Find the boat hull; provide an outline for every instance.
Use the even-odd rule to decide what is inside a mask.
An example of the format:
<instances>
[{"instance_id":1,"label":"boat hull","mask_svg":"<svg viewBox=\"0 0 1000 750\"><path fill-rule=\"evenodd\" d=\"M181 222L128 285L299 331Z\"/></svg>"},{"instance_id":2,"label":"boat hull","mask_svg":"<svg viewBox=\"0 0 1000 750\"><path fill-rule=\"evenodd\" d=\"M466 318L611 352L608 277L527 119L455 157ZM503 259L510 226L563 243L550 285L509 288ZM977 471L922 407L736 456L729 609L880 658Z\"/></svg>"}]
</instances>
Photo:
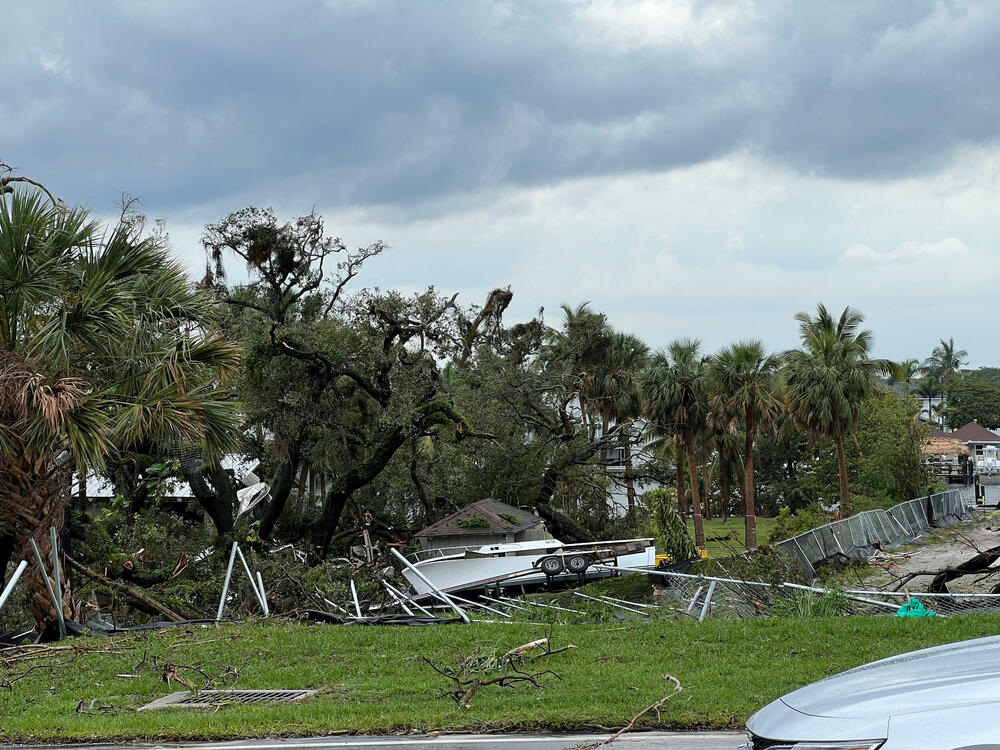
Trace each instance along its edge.
<instances>
[{"instance_id":1,"label":"boat hull","mask_svg":"<svg viewBox=\"0 0 1000 750\"><path fill-rule=\"evenodd\" d=\"M476 589L497 583L503 587L515 587L536 585L547 582L547 577L532 564L552 553L545 552L537 555L520 555L508 557L457 557L426 560L415 564L416 569L439 590L446 592L457 592ZM652 568L655 564L655 546L649 546L641 551L617 556L617 565L624 568ZM403 574L418 595L431 594L431 587L410 570L404 570ZM607 577L607 570L588 568L585 578ZM556 581L577 579L576 574L564 573L555 577Z\"/></svg>"}]
</instances>

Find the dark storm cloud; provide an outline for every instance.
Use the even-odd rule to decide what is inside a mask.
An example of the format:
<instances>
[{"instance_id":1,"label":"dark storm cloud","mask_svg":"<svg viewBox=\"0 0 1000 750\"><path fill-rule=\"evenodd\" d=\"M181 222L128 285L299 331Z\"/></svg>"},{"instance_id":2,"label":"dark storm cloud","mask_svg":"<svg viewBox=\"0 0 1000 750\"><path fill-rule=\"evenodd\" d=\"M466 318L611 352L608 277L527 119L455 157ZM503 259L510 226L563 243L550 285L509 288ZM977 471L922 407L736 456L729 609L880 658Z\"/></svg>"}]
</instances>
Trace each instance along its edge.
<instances>
[{"instance_id":1,"label":"dark storm cloud","mask_svg":"<svg viewBox=\"0 0 1000 750\"><path fill-rule=\"evenodd\" d=\"M63 193L100 203L125 189L163 208L244 199L274 202L277 186L291 199L331 206L355 203L406 205L486 187L553 183L569 177L671 169L745 148L762 152L800 171L867 180L934 172L961 146L994 141L1000 124L1000 83L995 74L1000 58L1000 17L990 3L763 2L748 7L716 35L616 40L615 27L583 22L586 5L574 2L401 2L77 3L40 3L4 10L7 43L0 157L44 178ZM698 2L692 28L727 4Z\"/></svg>"}]
</instances>

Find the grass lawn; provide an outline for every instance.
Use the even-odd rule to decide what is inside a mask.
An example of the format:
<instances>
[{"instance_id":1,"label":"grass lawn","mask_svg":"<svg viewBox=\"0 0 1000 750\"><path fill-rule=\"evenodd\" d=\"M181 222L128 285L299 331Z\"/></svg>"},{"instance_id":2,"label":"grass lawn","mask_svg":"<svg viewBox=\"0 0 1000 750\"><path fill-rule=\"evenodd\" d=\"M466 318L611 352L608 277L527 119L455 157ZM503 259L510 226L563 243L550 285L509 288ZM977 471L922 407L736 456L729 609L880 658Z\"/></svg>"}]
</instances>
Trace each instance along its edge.
<instances>
[{"instance_id":1,"label":"grass lawn","mask_svg":"<svg viewBox=\"0 0 1000 750\"><path fill-rule=\"evenodd\" d=\"M345 732L403 732L437 730L591 729L624 724L634 713L670 692L664 674L674 674L685 687L656 718L652 713L640 725L647 728L737 727L760 706L796 687L870 660L940 643L993 634L1000 628L998 617L909 619L886 617L688 622L642 622L601 625L556 626L553 646L575 644L576 648L527 665L527 669L553 669L562 679L543 678L544 687L483 688L465 710L439 695L449 684L420 660L423 655L442 665L479 649L482 655L498 654L546 634L546 626L527 624L476 624L418 628L354 627L272 622L185 628L72 642L94 651L62 650L34 661L6 664L0 655L0 685L32 668L31 672L0 692L0 742L250 737ZM181 665L178 673L198 685L197 674L184 666L215 673L228 667L240 668L239 688L315 688L320 695L302 704L226 706L220 709L170 709L136 713L145 702L182 688L163 684L163 663Z\"/></svg>"},{"instance_id":2,"label":"grass lawn","mask_svg":"<svg viewBox=\"0 0 1000 750\"><path fill-rule=\"evenodd\" d=\"M706 543L710 558L715 557L728 557L731 553L730 547L740 548L745 546L745 521L743 516L732 516L727 523L723 523L721 517L704 520L704 527ZM776 521L773 517L757 516L757 535L759 543L765 543ZM694 539L694 524L693 519L687 519L689 535Z\"/></svg>"}]
</instances>

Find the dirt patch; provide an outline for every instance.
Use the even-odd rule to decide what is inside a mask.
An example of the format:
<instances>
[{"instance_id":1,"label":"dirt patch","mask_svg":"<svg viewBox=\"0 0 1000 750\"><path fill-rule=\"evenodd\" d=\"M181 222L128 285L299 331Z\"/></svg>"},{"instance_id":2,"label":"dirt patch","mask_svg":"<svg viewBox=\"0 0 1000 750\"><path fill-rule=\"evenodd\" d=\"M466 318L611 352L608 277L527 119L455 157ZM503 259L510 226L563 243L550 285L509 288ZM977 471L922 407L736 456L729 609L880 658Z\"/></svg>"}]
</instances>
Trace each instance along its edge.
<instances>
[{"instance_id":1,"label":"dirt patch","mask_svg":"<svg viewBox=\"0 0 1000 750\"><path fill-rule=\"evenodd\" d=\"M975 520L941 529L934 529L917 541L880 554L869 562L876 568L874 572L864 578L864 587L881 588L889 586L909 574L923 572L937 572L963 563L981 551L1000 545L1000 511L976 511ZM968 575L949 582L948 588L952 593L965 592L985 593L1000 581L1000 567L997 572L984 578L983 574ZM914 577L906 586L910 592L926 591L933 575Z\"/></svg>"}]
</instances>

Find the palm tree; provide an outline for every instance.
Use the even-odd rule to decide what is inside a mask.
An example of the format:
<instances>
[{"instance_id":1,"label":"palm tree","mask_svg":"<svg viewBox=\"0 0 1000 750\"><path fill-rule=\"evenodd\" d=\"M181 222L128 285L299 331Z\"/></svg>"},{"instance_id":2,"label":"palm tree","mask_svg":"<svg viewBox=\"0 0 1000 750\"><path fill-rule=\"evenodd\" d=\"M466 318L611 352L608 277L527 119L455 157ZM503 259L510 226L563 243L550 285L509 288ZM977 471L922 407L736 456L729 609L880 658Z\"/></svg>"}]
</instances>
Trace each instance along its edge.
<instances>
[{"instance_id":1,"label":"palm tree","mask_svg":"<svg viewBox=\"0 0 1000 750\"><path fill-rule=\"evenodd\" d=\"M606 434L610 425L637 419L641 413L641 399L639 378L648 357L648 346L636 336L612 330L604 359L595 369L588 383L587 396L592 407L600 418L602 425L602 434ZM627 508L630 513L634 510L635 500L634 479L629 475L632 468L632 455L631 444L626 441L625 456Z\"/></svg>"},{"instance_id":2,"label":"palm tree","mask_svg":"<svg viewBox=\"0 0 1000 750\"><path fill-rule=\"evenodd\" d=\"M758 430L768 427L781 412L782 404L778 391L778 371L780 360L779 356L767 354L762 342L757 340L736 343L723 349L713 360L710 375L712 395L710 402L713 412L731 423L731 431L736 431L742 423L744 434L744 494L746 507L745 516L745 540L748 548L757 548L756 526L753 447Z\"/></svg>"},{"instance_id":3,"label":"palm tree","mask_svg":"<svg viewBox=\"0 0 1000 750\"><path fill-rule=\"evenodd\" d=\"M642 378L643 409L648 419L657 425L659 430L666 431L672 426L679 428L686 455L694 518L696 546L703 547L705 542L700 500L699 485L696 468L695 434L704 428L707 413L706 378L708 360L700 354L700 342L689 339L680 339L671 343L666 351L657 351Z\"/></svg>"},{"instance_id":4,"label":"palm tree","mask_svg":"<svg viewBox=\"0 0 1000 750\"><path fill-rule=\"evenodd\" d=\"M63 529L68 473L101 466L110 454L163 451L184 441L197 442L213 455L233 444L238 420L235 408L219 390L219 380L236 366L236 349L228 342L205 332L214 308L211 298L192 289L181 265L169 258L159 238L145 234L140 220L127 216L107 230L88 218L86 210L47 204L39 192L18 190L0 197L0 527L10 532L11 551L27 557L29 540L34 539L45 554L49 551L49 528ZM26 579L32 595L32 610L40 625L52 620L59 605L70 615L68 586L62 603L50 601L41 570ZM0 579L9 560L0 556Z\"/></svg>"},{"instance_id":5,"label":"palm tree","mask_svg":"<svg viewBox=\"0 0 1000 750\"><path fill-rule=\"evenodd\" d=\"M851 502L843 440L852 433L861 416L863 401L876 391L878 373L891 371L891 362L869 358L873 334L867 330L859 330L864 317L848 306L836 321L821 303L814 318L803 312L795 316L799 322L802 347L786 353L785 377L788 406L796 425L814 436L826 436L834 441L837 453L840 485L841 511L845 517L851 514Z\"/></svg>"},{"instance_id":6,"label":"palm tree","mask_svg":"<svg viewBox=\"0 0 1000 750\"><path fill-rule=\"evenodd\" d=\"M933 408L932 403L933 399L941 396L943 391L941 381L935 376L929 374L918 383L916 391L919 397L927 400L928 424L933 425Z\"/></svg>"},{"instance_id":7,"label":"palm tree","mask_svg":"<svg viewBox=\"0 0 1000 750\"><path fill-rule=\"evenodd\" d=\"M911 385L913 381L922 369L918 360L914 359L907 359L893 365L892 379L902 385L904 393L907 398L911 395Z\"/></svg>"},{"instance_id":8,"label":"palm tree","mask_svg":"<svg viewBox=\"0 0 1000 750\"><path fill-rule=\"evenodd\" d=\"M924 362L922 369L928 374L932 374L941 379L957 374L958 369L967 363L967 350L957 350L953 338L950 337L947 342L943 339L939 339L939 344L933 349L930 357Z\"/></svg>"}]
</instances>

